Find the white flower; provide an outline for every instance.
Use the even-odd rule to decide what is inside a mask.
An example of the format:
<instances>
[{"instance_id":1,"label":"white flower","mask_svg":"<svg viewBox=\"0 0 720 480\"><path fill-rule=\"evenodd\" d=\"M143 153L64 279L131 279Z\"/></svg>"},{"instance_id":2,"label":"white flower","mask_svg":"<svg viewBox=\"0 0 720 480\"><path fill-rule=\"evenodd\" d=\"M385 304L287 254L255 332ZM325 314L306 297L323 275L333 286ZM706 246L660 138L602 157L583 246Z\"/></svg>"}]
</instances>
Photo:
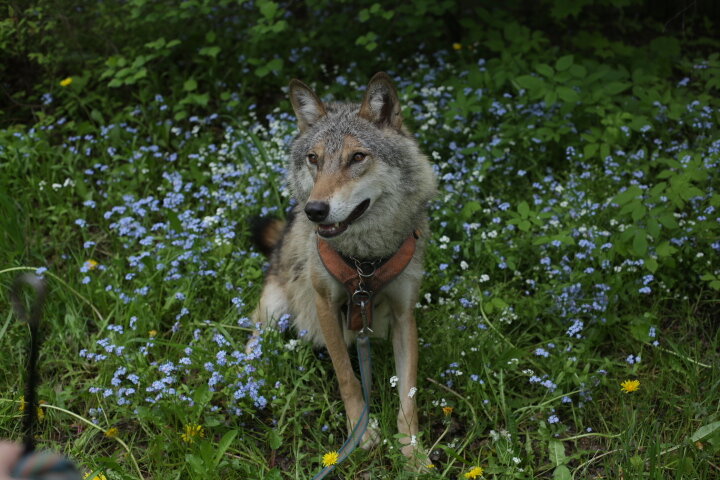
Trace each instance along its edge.
<instances>
[{"instance_id":1,"label":"white flower","mask_svg":"<svg viewBox=\"0 0 720 480\"><path fill-rule=\"evenodd\" d=\"M417 445L417 440L416 435L412 435L410 441L410 445L415 446Z\"/></svg>"},{"instance_id":2,"label":"white flower","mask_svg":"<svg viewBox=\"0 0 720 480\"><path fill-rule=\"evenodd\" d=\"M295 339L291 339L288 343L284 345L284 348L290 351L294 351L297 347L299 343L299 340Z\"/></svg>"},{"instance_id":3,"label":"white flower","mask_svg":"<svg viewBox=\"0 0 720 480\"><path fill-rule=\"evenodd\" d=\"M467 262L463 260L460 262L460 266L462 270L467 270L469 266Z\"/></svg>"},{"instance_id":4,"label":"white flower","mask_svg":"<svg viewBox=\"0 0 720 480\"><path fill-rule=\"evenodd\" d=\"M408 397L411 398L413 398L415 395L417 391L417 389L416 387L412 387L409 391L408 393Z\"/></svg>"},{"instance_id":5,"label":"white flower","mask_svg":"<svg viewBox=\"0 0 720 480\"><path fill-rule=\"evenodd\" d=\"M399 380L397 376L392 376L390 379L390 384L392 388L395 388L397 386L398 380Z\"/></svg>"},{"instance_id":6,"label":"white flower","mask_svg":"<svg viewBox=\"0 0 720 480\"><path fill-rule=\"evenodd\" d=\"M489 281L490 278L489 275L485 274L482 274L479 278L479 282L482 283Z\"/></svg>"}]
</instances>

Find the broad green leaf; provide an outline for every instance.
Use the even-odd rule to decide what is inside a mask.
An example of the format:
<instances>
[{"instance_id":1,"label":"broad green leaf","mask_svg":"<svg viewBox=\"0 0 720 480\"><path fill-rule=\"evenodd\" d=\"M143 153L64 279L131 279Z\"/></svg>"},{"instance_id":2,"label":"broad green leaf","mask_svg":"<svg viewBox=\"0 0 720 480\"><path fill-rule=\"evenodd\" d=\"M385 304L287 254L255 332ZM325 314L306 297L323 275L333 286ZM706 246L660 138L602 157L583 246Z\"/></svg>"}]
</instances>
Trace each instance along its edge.
<instances>
[{"instance_id":1,"label":"broad green leaf","mask_svg":"<svg viewBox=\"0 0 720 480\"><path fill-rule=\"evenodd\" d=\"M559 465L554 469L553 474L553 480L571 480L572 478L571 473L567 466L563 465Z\"/></svg>"},{"instance_id":2,"label":"broad green leaf","mask_svg":"<svg viewBox=\"0 0 720 480\"><path fill-rule=\"evenodd\" d=\"M220 53L221 49L219 46L211 46L207 47L204 47L200 49L198 53L201 55L216 58L219 53Z\"/></svg>"},{"instance_id":3,"label":"broad green leaf","mask_svg":"<svg viewBox=\"0 0 720 480\"><path fill-rule=\"evenodd\" d=\"M564 71L568 69L573 63L573 59L574 59L573 55L567 55L558 59L555 64L555 69L558 71Z\"/></svg>"},{"instance_id":4,"label":"broad green leaf","mask_svg":"<svg viewBox=\"0 0 720 480\"><path fill-rule=\"evenodd\" d=\"M197 86L197 81L193 78L191 77L183 83L183 89L188 92L196 90Z\"/></svg>"},{"instance_id":5,"label":"broad green leaf","mask_svg":"<svg viewBox=\"0 0 720 480\"><path fill-rule=\"evenodd\" d=\"M633 240L633 250L637 256L644 257L647 252L648 242L647 244L646 234L644 230L638 229L635 233Z\"/></svg>"},{"instance_id":6,"label":"broad green leaf","mask_svg":"<svg viewBox=\"0 0 720 480\"><path fill-rule=\"evenodd\" d=\"M716 431L720 429L720 421L716 421L703 426L694 432L690 439L693 443L702 440L711 435Z\"/></svg>"},{"instance_id":7,"label":"broad green leaf","mask_svg":"<svg viewBox=\"0 0 720 480\"><path fill-rule=\"evenodd\" d=\"M282 438L277 429L273 429L268 432L268 443L271 449L276 450L282 445Z\"/></svg>"},{"instance_id":8,"label":"broad green leaf","mask_svg":"<svg viewBox=\"0 0 720 480\"><path fill-rule=\"evenodd\" d=\"M524 201L523 201L518 205L517 210L518 212L522 218L527 218L529 214L530 210L528 203Z\"/></svg>"},{"instance_id":9,"label":"broad green leaf","mask_svg":"<svg viewBox=\"0 0 720 480\"><path fill-rule=\"evenodd\" d=\"M554 71L552 67L546 64L539 64L535 67L537 72L544 76L548 78L552 78L553 77L555 72Z\"/></svg>"},{"instance_id":10,"label":"broad green leaf","mask_svg":"<svg viewBox=\"0 0 720 480\"><path fill-rule=\"evenodd\" d=\"M658 263L655 259L650 257L650 258L645 259L644 265L651 273L655 273L658 267Z\"/></svg>"},{"instance_id":11,"label":"broad green leaf","mask_svg":"<svg viewBox=\"0 0 720 480\"><path fill-rule=\"evenodd\" d=\"M565 464L566 460L565 450L564 446L561 441L554 440L550 440L548 445L549 453L550 460L553 465L558 466Z\"/></svg>"},{"instance_id":12,"label":"broad green leaf","mask_svg":"<svg viewBox=\"0 0 720 480\"><path fill-rule=\"evenodd\" d=\"M515 79L516 83L522 88L532 91L538 91L544 88L545 84L541 78L535 76L527 75L523 75Z\"/></svg>"},{"instance_id":13,"label":"broad green leaf","mask_svg":"<svg viewBox=\"0 0 720 480\"><path fill-rule=\"evenodd\" d=\"M626 90L632 86L632 83L622 82L610 82L604 86L603 91L604 94L609 96L616 95Z\"/></svg>"},{"instance_id":14,"label":"broad green leaf","mask_svg":"<svg viewBox=\"0 0 720 480\"><path fill-rule=\"evenodd\" d=\"M562 86L557 86L557 94L559 98L568 103L573 103L577 102L580 98L577 92L570 87Z\"/></svg>"},{"instance_id":15,"label":"broad green leaf","mask_svg":"<svg viewBox=\"0 0 720 480\"><path fill-rule=\"evenodd\" d=\"M239 431L235 430L231 430L224 434L218 445L214 460L214 466L217 467L222 459L225 453L230 446L237 435Z\"/></svg>"},{"instance_id":16,"label":"broad green leaf","mask_svg":"<svg viewBox=\"0 0 720 480\"><path fill-rule=\"evenodd\" d=\"M638 196L642 194L642 190L638 187L633 185L626 190L613 198L612 202L622 206L623 205Z\"/></svg>"},{"instance_id":17,"label":"broad green leaf","mask_svg":"<svg viewBox=\"0 0 720 480\"><path fill-rule=\"evenodd\" d=\"M671 255L677 251L677 249L671 245L666 241L667 242L663 242L656 247L656 252L658 256L663 257L667 257Z\"/></svg>"}]
</instances>

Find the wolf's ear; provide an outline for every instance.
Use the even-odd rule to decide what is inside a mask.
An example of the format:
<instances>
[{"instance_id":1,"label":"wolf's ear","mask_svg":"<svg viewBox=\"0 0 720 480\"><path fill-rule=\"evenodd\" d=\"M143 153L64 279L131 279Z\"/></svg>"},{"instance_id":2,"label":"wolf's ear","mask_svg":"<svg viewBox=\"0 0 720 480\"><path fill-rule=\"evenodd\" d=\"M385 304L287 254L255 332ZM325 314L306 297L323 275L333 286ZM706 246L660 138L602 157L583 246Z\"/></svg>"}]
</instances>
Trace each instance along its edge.
<instances>
[{"instance_id":1,"label":"wolf's ear","mask_svg":"<svg viewBox=\"0 0 720 480\"><path fill-rule=\"evenodd\" d=\"M289 95L292 106L298 120L298 125L301 133L314 124L323 116L327 114L324 106L312 89L297 79L292 79L289 84Z\"/></svg>"},{"instance_id":2,"label":"wolf's ear","mask_svg":"<svg viewBox=\"0 0 720 480\"><path fill-rule=\"evenodd\" d=\"M400 129L402 125L402 118L399 100L396 90L389 76L383 72L378 72L373 76L368 85L359 113L360 116L380 126L390 126L396 129Z\"/></svg>"}]
</instances>

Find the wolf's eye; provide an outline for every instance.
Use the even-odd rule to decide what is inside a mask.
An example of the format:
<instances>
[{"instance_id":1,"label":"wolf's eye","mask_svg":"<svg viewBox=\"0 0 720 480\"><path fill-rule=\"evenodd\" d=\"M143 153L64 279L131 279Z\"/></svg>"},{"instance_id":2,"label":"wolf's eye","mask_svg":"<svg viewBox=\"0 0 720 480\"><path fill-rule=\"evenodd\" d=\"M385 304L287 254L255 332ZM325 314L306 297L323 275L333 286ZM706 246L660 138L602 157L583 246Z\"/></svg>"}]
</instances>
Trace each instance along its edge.
<instances>
[{"instance_id":1,"label":"wolf's eye","mask_svg":"<svg viewBox=\"0 0 720 480\"><path fill-rule=\"evenodd\" d=\"M317 165L318 158L316 154L312 153L311 153L307 155L307 159L309 163L313 165Z\"/></svg>"},{"instance_id":2,"label":"wolf's eye","mask_svg":"<svg viewBox=\"0 0 720 480\"><path fill-rule=\"evenodd\" d=\"M359 152L357 152L353 154L351 160L353 163L357 163L361 162L365 159L367 155L365 153Z\"/></svg>"}]
</instances>

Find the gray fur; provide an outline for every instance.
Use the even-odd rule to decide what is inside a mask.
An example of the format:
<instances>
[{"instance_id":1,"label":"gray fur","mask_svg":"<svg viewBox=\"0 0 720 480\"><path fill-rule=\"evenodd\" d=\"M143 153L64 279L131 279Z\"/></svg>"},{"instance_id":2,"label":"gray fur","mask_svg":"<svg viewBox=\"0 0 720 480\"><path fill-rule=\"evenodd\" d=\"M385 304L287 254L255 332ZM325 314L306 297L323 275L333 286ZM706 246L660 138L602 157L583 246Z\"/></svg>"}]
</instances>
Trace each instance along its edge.
<instances>
[{"instance_id":1,"label":"gray fur","mask_svg":"<svg viewBox=\"0 0 720 480\"><path fill-rule=\"evenodd\" d=\"M300 206L308 201L313 184L313 177L306 158L313 146L324 141L326 149L325 158L330 158L340 153L345 135L354 135L377 159L391 167L392 175L382 180L389 183L382 197L340 237L329 240L334 247L345 255L372 257L390 255L414 228L426 228L426 204L436 193L435 177L429 162L422 152L413 136L405 129L396 129L389 126L379 126L359 116L360 104L331 103L325 105L326 115L318 119L316 123L296 137L292 144L288 169L290 190ZM310 222L303 214L299 214L299 222Z\"/></svg>"}]
</instances>

